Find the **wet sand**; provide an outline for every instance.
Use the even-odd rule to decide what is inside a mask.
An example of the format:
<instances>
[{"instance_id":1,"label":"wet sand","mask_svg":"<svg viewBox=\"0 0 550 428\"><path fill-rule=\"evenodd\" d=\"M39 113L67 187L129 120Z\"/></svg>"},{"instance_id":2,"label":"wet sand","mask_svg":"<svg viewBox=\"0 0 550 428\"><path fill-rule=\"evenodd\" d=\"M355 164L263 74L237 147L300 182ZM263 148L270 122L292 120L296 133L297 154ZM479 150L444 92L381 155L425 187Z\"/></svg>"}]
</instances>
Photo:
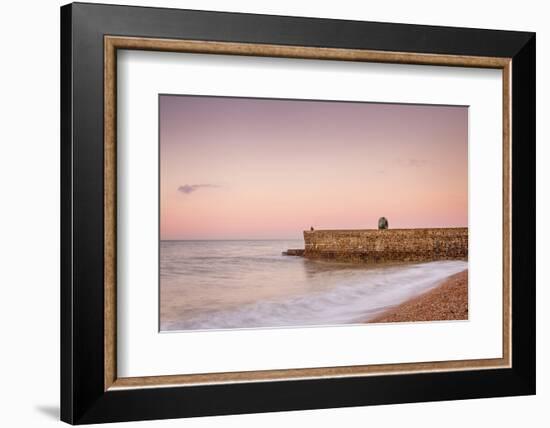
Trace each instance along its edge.
<instances>
[{"instance_id":1,"label":"wet sand","mask_svg":"<svg viewBox=\"0 0 550 428\"><path fill-rule=\"evenodd\" d=\"M371 323L402 322L450 320L468 320L468 271L466 270L449 277L437 287L421 295L411 299L394 308L390 309L384 313L366 322Z\"/></svg>"}]
</instances>

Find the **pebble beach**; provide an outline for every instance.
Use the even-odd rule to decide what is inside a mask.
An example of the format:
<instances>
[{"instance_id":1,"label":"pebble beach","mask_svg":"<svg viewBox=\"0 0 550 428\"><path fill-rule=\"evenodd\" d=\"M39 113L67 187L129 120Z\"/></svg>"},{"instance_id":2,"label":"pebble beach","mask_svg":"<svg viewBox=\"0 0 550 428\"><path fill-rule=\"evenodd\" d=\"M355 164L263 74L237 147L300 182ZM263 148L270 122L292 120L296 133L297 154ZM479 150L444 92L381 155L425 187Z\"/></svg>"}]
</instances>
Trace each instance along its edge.
<instances>
[{"instance_id":1,"label":"pebble beach","mask_svg":"<svg viewBox=\"0 0 550 428\"><path fill-rule=\"evenodd\" d=\"M468 320L468 271L465 270L456 274L452 275L435 288L419 296L413 298L392 309L367 321L369 323L408 322L423 321L456 320Z\"/></svg>"}]
</instances>

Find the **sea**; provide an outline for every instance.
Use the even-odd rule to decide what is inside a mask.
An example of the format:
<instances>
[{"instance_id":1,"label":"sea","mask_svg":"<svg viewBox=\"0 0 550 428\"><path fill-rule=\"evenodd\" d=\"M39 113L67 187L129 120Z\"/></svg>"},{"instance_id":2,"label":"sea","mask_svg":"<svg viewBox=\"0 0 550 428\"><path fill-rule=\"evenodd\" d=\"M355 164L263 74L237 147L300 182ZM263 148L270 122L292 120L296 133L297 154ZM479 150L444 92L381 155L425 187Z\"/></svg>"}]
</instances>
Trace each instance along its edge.
<instances>
[{"instance_id":1,"label":"sea","mask_svg":"<svg viewBox=\"0 0 550 428\"><path fill-rule=\"evenodd\" d=\"M277 240L189 241L160 241L160 331L179 331L316 326L362 323L411 298L432 289L448 277L467 268L467 261L447 261L373 266L312 260L294 256L285 256L281 253L290 248L303 248L303 240Z\"/></svg>"}]
</instances>

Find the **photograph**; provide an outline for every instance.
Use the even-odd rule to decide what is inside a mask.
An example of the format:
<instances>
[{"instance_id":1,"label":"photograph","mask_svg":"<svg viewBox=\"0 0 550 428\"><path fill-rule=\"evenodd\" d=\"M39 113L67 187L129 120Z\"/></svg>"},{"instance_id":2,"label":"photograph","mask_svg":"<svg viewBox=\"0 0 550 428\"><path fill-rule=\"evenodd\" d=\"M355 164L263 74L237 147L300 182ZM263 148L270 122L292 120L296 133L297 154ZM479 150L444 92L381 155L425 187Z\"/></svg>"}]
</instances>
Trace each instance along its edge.
<instances>
[{"instance_id":1,"label":"photograph","mask_svg":"<svg viewBox=\"0 0 550 428\"><path fill-rule=\"evenodd\" d=\"M205 330L357 325L468 320L468 106L384 103L332 100L309 100L175 94L159 94L159 331L178 332Z\"/></svg>"}]
</instances>

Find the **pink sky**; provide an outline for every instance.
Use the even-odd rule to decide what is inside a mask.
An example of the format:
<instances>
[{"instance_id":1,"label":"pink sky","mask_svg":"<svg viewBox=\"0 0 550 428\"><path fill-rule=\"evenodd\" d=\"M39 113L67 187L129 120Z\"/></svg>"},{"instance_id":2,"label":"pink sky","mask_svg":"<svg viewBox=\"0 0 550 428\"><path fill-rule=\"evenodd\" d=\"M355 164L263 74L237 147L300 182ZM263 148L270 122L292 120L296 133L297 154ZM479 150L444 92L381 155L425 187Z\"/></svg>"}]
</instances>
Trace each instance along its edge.
<instances>
[{"instance_id":1,"label":"pink sky","mask_svg":"<svg viewBox=\"0 0 550 428\"><path fill-rule=\"evenodd\" d=\"M321 229L376 228L379 216L388 217L390 228L441 227L468 226L468 109L464 107L237 98L160 95L160 191L161 239L273 239L302 238L302 231L312 226Z\"/></svg>"}]
</instances>

